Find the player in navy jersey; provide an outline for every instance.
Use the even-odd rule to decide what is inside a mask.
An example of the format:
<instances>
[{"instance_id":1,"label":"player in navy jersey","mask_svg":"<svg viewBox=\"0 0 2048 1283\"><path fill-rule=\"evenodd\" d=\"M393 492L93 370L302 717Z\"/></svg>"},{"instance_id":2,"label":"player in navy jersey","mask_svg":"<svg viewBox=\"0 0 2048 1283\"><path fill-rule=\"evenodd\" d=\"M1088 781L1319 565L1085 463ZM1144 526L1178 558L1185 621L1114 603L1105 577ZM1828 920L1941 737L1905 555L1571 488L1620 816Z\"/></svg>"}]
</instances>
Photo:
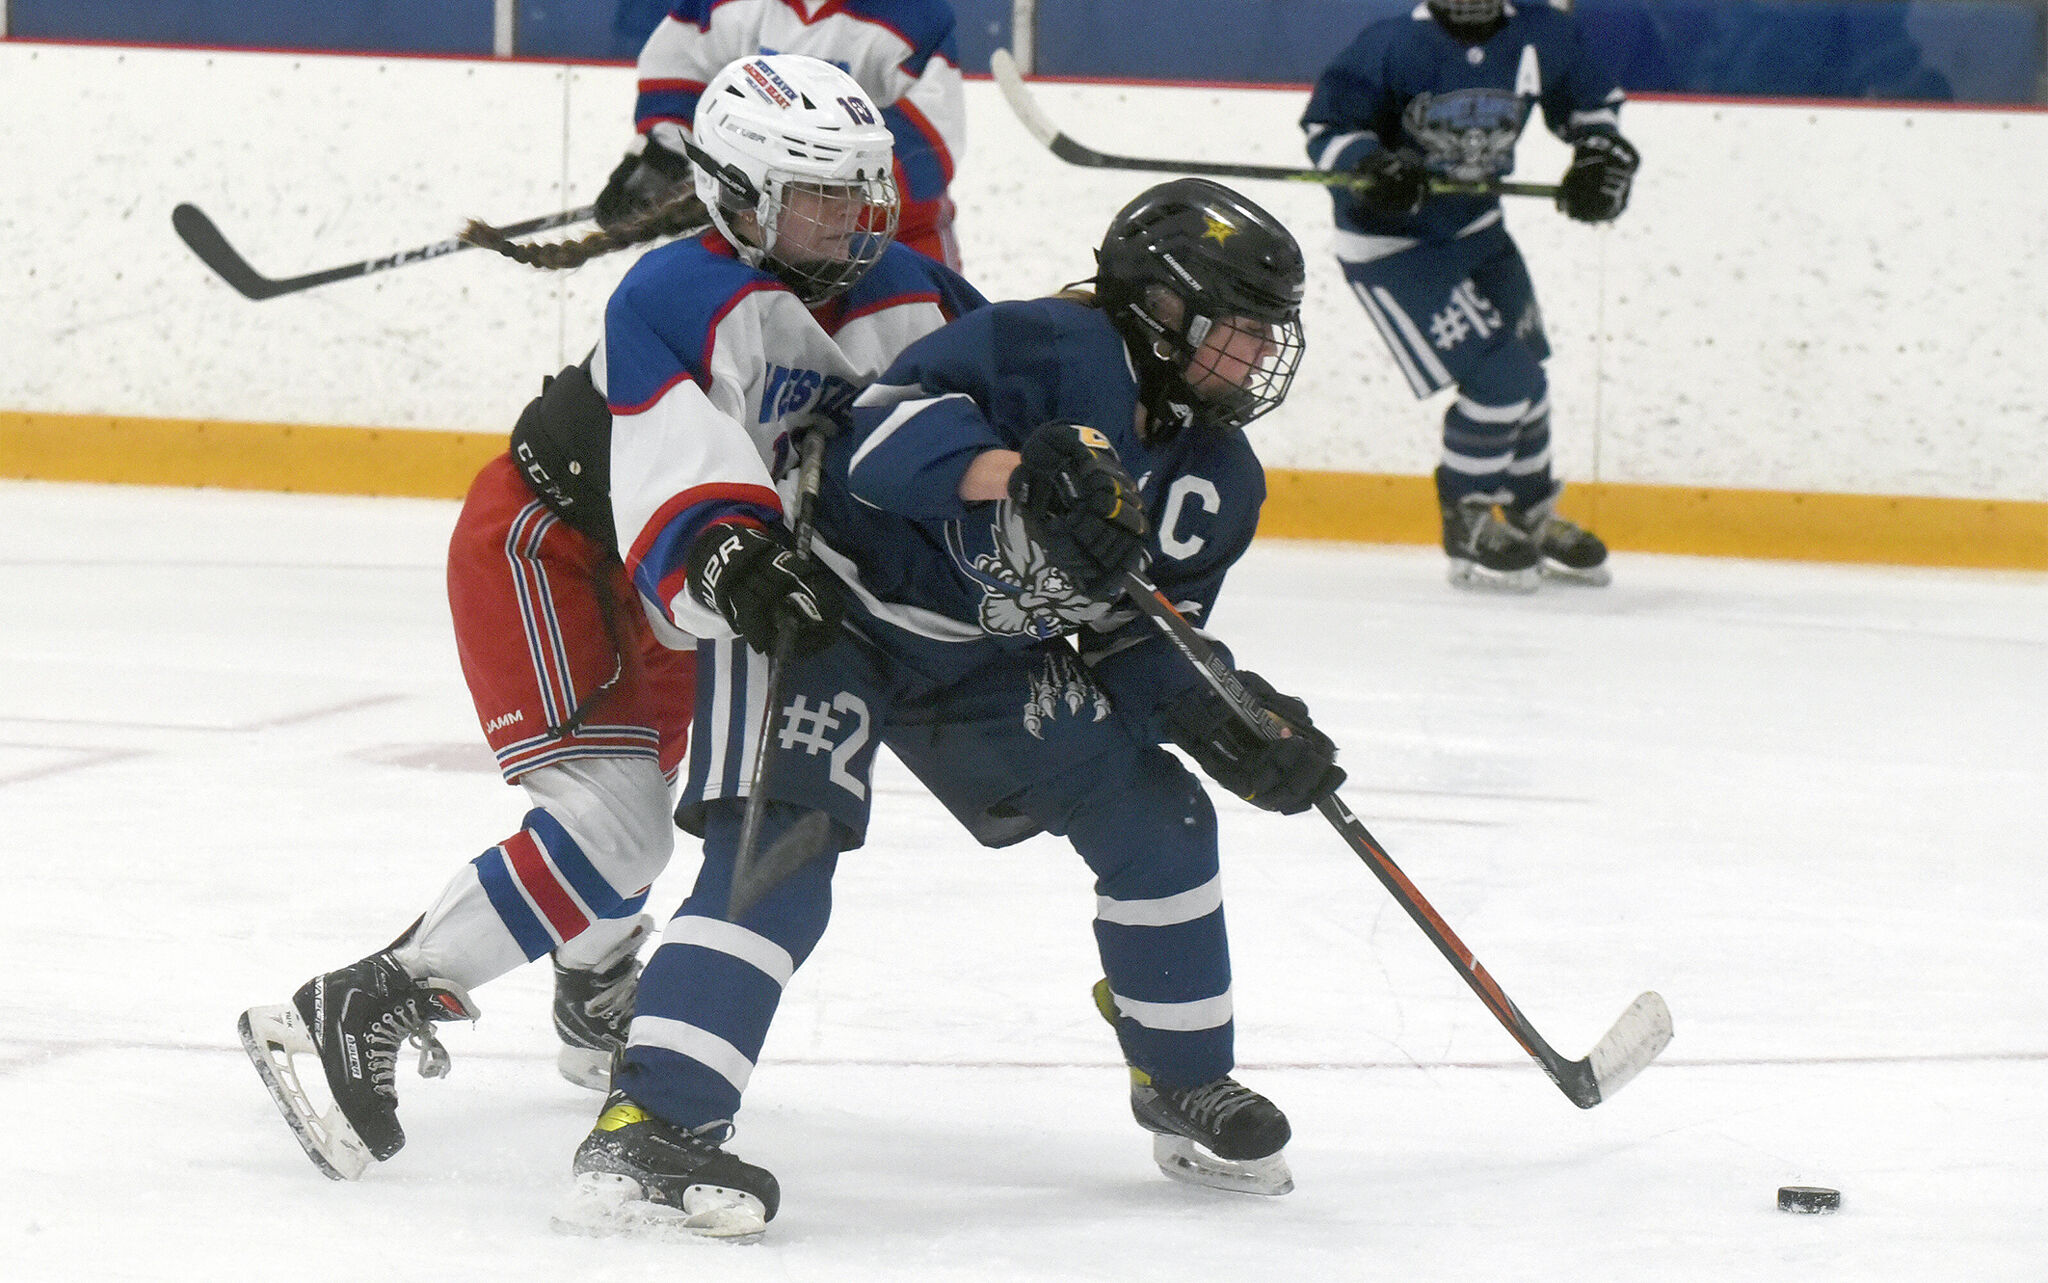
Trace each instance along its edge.
<instances>
[{"instance_id":1,"label":"player in navy jersey","mask_svg":"<svg viewBox=\"0 0 2048 1283\"><path fill-rule=\"evenodd\" d=\"M775 1212L780 1190L765 1171L707 1147L728 1134L785 985L824 932L839 855L866 840L873 754L885 744L982 844L1004 846L1043 831L1065 836L1095 875L1097 940L1105 976L1095 995L1131 1066L1130 1102L1168 1176L1273 1195L1292 1188L1282 1150L1291 1132L1279 1108L1233 1079L1233 1017L1214 811L1199 781L1162 744L1177 743L1224 786L1269 810L1297 813L1334 791L1344 776L1302 703L1243 673L1288 733L1274 742L1248 731L1121 595L1126 573L1147 571L1184 612L1206 620L1226 572L1251 541L1265 489L1261 465L1241 430L1284 398L1301 352L1302 255L1285 228L1237 193L1198 179L1151 188L1116 216L1099 251L1094 289L982 308L914 344L855 404L852 427L827 447L814 553L844 581L846 635L787 669L763 773L765 846L812 814L829 817L822 846L735 922L726 916L750 765L759 749L760 656L745 646L711 641L700 647L698 714L678 821L705 836L705 861L696 887L646 967L628 1047L614 1076L614 1105L661 1124L635 1146L601 1125L579 1149L567 1223L588 1230L658 1222L708 1234L758 1235Z\"/></svg>"},{"instance_id":2,"label":"player in navy jersey","mask_svg":"<svg viewBox=\"0 0 2048 1283\"><path fill-rule=\"evenodd\" d=\"M353 1178L403 1145L393 1076L402 1042L421 1045L423 1074L447 1067L432 1023L477 1015L468 990L553 950L564 1074L602 1091L632 1009L647 887L673 854L672 787L690 728L696 639L796 619L819 630L817 594L837 600L833 576L789 557L777 485L793 424L837 413L910 342L985 301L950 269L890 241L897 209L889 133L851 78L816 59L789 55L740 59L713 78L698 113L696 210L710 209L717 230L648 250L609 299L602 338L589 358L551 378L514 427L509 451L479 472L456 522L447 578L462 669L502 772L532 803L518 831L460 868L434 904L391 947L306 983L289 1003L251 1009L242 1019L244 1045L310 1158L331 1177ZM526 247L473 225L471 239L537 265L562 267L663 234L675 211L662 207L624 227L568 243ZM316 1056L334 1105L318 1107L293 1067L295 1055ZM732 546L715 591L703 581L697 549Z\"/></svg>"},{"instance_id":3,"label":"player in navy jersey","mask_svg":"<svg viewBox=\"0 0 2048 1283\"><path fill-rule=\"evenodd\" d=\"M894 168L902 204L897 240L958 270L960 264L949 185L965 151L964 89L955 44L956 15L947 0L678 0L650 35L639 56L635 124L640 136L614 171L596 203L596 218L605 227L690 189L692 179L686 144L706 80L728 62L752 53L803 53L847 70L877 107L894 138Z\"/></svg>"},{"instance_id":4,"label":"player in navy jersey","mask_svg":"<svg viewBox=\"0 0 2048 1283\"><path fill-rule=\"evenodd\" d=\"M1410 13L1369 24L1319 77L1302 121L1310 157L1321 170L1356 171L1374 179L1362 190L1334 189L1337 255L1347 278L1418 398L1455 385L1458 394L1444 416L1442 459L1435 473L1451 582L1461 586L1533 591L1542 575L1595 585L1609 582L1604 543L1556 512L1560 483L1552 476L1550 406L1544 363L1550 351L1526 266L1505 226L1497 197L1430 193L1431 179L1465 183L1499 179L1512 170L1514 147L1531 112L1540 108L1548 127L1575 148L1556 203L1570 218L1591 223L1610 221L1623 212L1639 156L1617 130L1623 92L1567 15L1542 0L1428 0Z\"/></svg>"}]
</instances>

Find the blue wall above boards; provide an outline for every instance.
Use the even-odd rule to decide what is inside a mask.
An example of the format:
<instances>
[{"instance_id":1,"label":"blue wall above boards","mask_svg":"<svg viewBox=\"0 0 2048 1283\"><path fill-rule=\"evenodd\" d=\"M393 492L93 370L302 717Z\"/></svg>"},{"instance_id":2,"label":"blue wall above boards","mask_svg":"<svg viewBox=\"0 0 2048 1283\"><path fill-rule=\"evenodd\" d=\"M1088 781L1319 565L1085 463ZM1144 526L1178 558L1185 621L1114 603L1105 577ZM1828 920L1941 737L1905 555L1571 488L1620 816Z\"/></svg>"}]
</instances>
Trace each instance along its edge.
<instances>
[{"instance_id":1,"label":"blue wall above boards","mask_svg":"<svg viewBox=\"0 0 2048 1283\"><path fill-rule=\"evenodd\" d=\"M24 39L76 40L290 50L446 54L491 53L495 0L223 0L0 0L6 5L10 37Z\"/></svg>"},{"instance_id":2,"label":"blue wall above boards","mask_svg":"<svg viewBox=\"0 0 2048 1283\"><path fill-rule=\"evenodd\" d=\"M1577 0L1589 37L1612 49L1628 89L1707 95L2025 103L2043 102L2048 0ZM1305 84L1368 20L1408 12L1414 0L1041 0L1037 7L1036 70L1044 74L1083 77ZM493 38L493 0L127 0L4 0L13 37L265 48L490 55ZM668 6L661 0L516 0L515 47L522 57L628 62ZM961 63L971 73L985 72L991 50L1011 44L1011 0L955 0Z\"/></svg>"}]
</instances>

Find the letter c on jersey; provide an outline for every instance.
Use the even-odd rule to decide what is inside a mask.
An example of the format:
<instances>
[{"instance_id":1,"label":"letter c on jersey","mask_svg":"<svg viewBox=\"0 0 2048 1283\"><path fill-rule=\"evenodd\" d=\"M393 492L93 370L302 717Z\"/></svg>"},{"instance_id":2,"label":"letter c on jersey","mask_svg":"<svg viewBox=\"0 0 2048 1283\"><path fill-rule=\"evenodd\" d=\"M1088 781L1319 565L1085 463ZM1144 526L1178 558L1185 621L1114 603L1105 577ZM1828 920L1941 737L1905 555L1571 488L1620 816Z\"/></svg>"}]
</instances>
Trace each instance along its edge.
<instances>
[{"instance_id":1,"label":"letter c on jersey","mask_svg":"<svg viewBox=\"0 0 2048 1283\"><path fill-rule=\"evenodd\" d=\"M1200 535L1183 537L1176 532L1185 503L1191 496L1202 510L1211 513L1220 512L1220 494L1212 482L1198 476L1183 476L1175 480L1170 487L1159 522L1160 544L1162 552L1176 559L1185 559L1200 551L1206 542Z\"/></svg>"}]
</instances>

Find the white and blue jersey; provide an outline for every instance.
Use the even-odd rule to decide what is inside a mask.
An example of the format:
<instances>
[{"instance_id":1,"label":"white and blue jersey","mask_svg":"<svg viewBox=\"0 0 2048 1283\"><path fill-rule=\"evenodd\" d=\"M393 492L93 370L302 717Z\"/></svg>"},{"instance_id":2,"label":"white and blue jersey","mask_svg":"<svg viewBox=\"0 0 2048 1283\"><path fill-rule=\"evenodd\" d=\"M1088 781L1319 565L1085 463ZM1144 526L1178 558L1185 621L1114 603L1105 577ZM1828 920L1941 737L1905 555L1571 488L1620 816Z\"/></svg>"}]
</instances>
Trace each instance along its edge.
<instances>
[{"instance_id":1,"label":"white and blue jersey","mask_svg":"<svg viewBox=\"0 0 2048 1283\"><path fill-rule=\"evenodd\" d=\"M592 361L591 377L610 405L610 504L625 569L657 621L697 637L729 637L729 625L685 590L685 559L691 540L713 521L778 522L784 510L776 485L789 460L788 425L800 416L844 416L857 393L909 343L984 301L961 277L924 256L892 244L872 270L847 293L815 309L808 308L770 272L745 264L716 232L650 250L627 273L608 304L604 336Z\"/></svg>"}]
</instances>

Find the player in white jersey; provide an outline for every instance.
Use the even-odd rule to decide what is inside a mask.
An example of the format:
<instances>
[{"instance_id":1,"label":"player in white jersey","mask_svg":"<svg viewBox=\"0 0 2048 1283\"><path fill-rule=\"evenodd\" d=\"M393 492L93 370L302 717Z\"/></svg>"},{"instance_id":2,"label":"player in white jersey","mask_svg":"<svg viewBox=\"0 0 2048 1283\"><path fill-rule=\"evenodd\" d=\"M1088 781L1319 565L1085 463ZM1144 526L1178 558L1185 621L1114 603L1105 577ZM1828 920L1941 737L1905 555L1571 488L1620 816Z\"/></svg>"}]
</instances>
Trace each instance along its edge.
<instances>
[{"instance_id":1,"label":"player in white jersey","mask_svg":"<svg viewBox=\"0 0 2048 1283\"><path fill-rule=\"evenodd\" d=\"M694 636L766 638L793 621L807 646L836 630L836 580L790 555L776 480L789 456L789 432L813 415L834 416L909 343L984 301L952 271L890 241L898 209L889 134L859 87L840 70L805 56L742 58L713 77L696 118L697 191L717 230L650 250L627 274L607 306L604 335L590 358L552 378L514 428L510 450L478 474L450 547L449 584L458 648L481 722L508 781L522 785L533 804L516 833L461 867L429 910L390 947L304 984L289 1002L244 1013L243 1044L309 1157L329 1176L350 1180L403 1146L394 1082L399 1045L419 1044L423 1075L447 1068L431 1023L477 1015L467 991L549 951L602 953L580 1010L566 1013L595 1055L576 1080L600 1088L631 1011L645 891L673 853L670 785L689 728ZM473 239L539 265L568 266L661 232L672 212L658 208L632 226L559 246L513 246L476 227ZM333 1107L319 1108L295 1070L294 1056L317 1056ZM715 549L720 574L701 571Z\"/></svg>"},{"instance_id":2,"label":"player in white jersey","mask_svg":"<svg viewBox=\"0 0 2048 1283\"><path fill-rule=\"evenodd\" d=\"M687 143L705 83L726 63L753 53L803 53L831 63L848 73L877 107L894 140L894 175L903 205L896 240L957 270L961 262L952 229L955 210L947 190L964 150L965 110L952 7L944 0L679 0L651 34L639 57L635 125L641 136L614 171L596 204L598 222L607 227L691 187Z\"/></svg>"}]
</instances>

